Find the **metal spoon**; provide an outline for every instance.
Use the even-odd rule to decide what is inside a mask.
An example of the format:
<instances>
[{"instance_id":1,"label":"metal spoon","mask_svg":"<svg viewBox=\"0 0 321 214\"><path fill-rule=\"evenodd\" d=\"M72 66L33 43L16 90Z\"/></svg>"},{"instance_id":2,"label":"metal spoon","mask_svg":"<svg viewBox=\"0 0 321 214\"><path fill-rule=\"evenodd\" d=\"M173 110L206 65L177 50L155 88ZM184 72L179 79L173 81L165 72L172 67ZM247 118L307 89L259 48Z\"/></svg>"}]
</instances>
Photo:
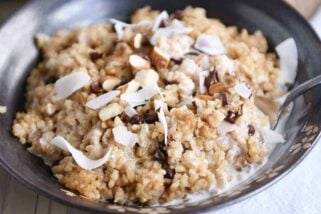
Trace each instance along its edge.
<instances>
[{"instance_id":1,"label":"metal spoon","mask_svg":"<svg viewBox=\"0 0 321 214\"><path fill-rule=\"evenodd\" d=\"M279 108L273 128L274 129L276 128L281 118L283 113L291 102L295 100L297 97L301 95L318 85L321 84L321 75L319 75L297 86L288 92L283 96L279 99L284 101L280 107Z\"/></svg>"}]
</instances>

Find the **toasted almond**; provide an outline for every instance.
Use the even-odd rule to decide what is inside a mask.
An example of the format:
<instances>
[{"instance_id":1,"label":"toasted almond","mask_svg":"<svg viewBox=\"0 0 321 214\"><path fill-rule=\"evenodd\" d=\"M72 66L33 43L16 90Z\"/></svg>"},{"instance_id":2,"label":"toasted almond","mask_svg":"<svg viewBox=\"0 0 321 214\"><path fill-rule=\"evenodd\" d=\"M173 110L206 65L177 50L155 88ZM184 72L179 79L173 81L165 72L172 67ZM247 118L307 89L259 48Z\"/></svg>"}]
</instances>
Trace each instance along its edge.
<instances>
[{"instance_id":1,"label":"toasted almond","mask_svg":"<svg viewBox=\"0 0 321 214\"><path fill-rule=\"evenodd\" d=\"M121 94L126 93L135 92L139 89L140 85L140 83L136 80L132 80L126 84L119 87L118 90L122 91L121 92Z\"/></svg>"},{"instance_id":2,"label":"toasted almond","mask_svg":"<svg viewBox=\"0 0 321 214\"><path fill-rule=\"evenodd\" d=\"M200 94L202 95L197 95L197 99L198 98L202 100L211 100L214 98L212 96L206 95Z\"/></svg>"},{"instance_id":3,"label":"toasted almond","mask_svg":"<svg viewBox=\"0 0 321 214\"><path fill-rule=\"evenodd\" d=\"M137 71L148 69L150 68L150 64L149 61L145 60L145 59L138 55L130 55L129 60L129 64L130 64L132 68L134 73L139 72Z\"/></svg>"},{"instance_id":4,"label":"toasted almond","mask_svg":"<svg viewBox=\"0 0 321 214\"><path fill-rule=\"evenodd\" d=\"M106 107L99 111L99 118L103 121L105 121L114 117L120 114L124 111L124 109L120 104L116 103L112 103L106 106Z\"/></svg>"},{"instance_id":5,"label":"toasted almond","mask_svg":"<svg viewBox=\"0 0 321 214\"><path fill-rule=\"evenodd\" d=\"M224 83L218 82L220 83L217 83L210 85L209 89L209 93L210 95L214 95L216 93L223 92L227 90L228 89L226 85Z\"/></svg>"},{"instance_id":6,"label":"toasted almond","mask_svg":"<svg viewBox=\"0 0 321 214\"><path fill-rule=\"evenodd\" d=\"M143 34L139 33L135 35L132 39L130 43L132 47L136 49L140 49L141 48L144 41L144 37Z\"/></svg>"},{"instance_id":7,"label":"toasted almond","mask_svg":"<svg viewBox=\"0 0 321 214\"><path fill-rule=\"evenodd\" d=\"M114 76L105 76L101 78L100 81L99 81L102 87L105 91L109 91L114 89L121 81L120 79Z\"/></svg>"},{"instance_id":8,"label":"toasted almond","mask_svg":"<svg viewBox=\"0 0 321 214\"><path fill-rule=\"evenodd\" d=\"M166 53L157 47L155 46L152 51L151 56L152 64L158 68L167 68L170 62L170 56Z\"/></svg>"}]
</instances>

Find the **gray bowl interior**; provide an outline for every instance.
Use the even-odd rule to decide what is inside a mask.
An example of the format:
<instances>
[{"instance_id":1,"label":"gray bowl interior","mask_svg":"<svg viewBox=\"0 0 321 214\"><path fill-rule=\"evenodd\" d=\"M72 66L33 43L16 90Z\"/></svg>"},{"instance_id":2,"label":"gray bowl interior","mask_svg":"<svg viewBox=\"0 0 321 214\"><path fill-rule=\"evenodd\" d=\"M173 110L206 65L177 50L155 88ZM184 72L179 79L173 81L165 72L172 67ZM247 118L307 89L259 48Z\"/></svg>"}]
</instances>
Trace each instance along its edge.
<instances>
[{"instance_id":1,"label":"gray bowl interior","mask_svg":"<svg viewBox=\"0 0 321 214\"><path fill-rule=\"evenodd\" d=\"M17 111L23 111L25 83L26 78L40 57L34 43L34 37L36 33L42 33L51 34L59 30L108 21L111 17L127 21L130 15L135 9L145 5L149 5L160 10L165 9L171 12L189 5L200 6L207 9L209 17L219 18L225 23L247 28L252 32L259 29L266 35L271 49L286 38L293 37L298 47L299 57L299 66L296 84L304 81L321 73L321 53L320 42L305 20L292 9L279 0L264 1L248 0L243 1L229 0L222 2L218 0L186 0L182 1L156 0L151 1L143 0L136 1L126 0L97 0L69 1L57 0L45 1L37 0L31 2L9 20L0 30L0 105L8 106L8 112L4 115L0 115L0 162L11 174L31 188L47 196L68 204L90 210L114 212L123 211L132 212L141 211L148 208L117 206L113 206L108 203L94 203L78 197L70 197L60 190L62 188L52 175L49 168L38 158L27 152L25 146L21 145L11 134L11 127L14 116ZM267 164L255 175L228 192L197 203L185 204L179 207L159 208L152 208L159 212L171 211L180 212L190 212L212 208L217 208L229 203L233 203L258 191L294 167L307 153L319 135L321 113L319 109L320 95L317 87L296 101L290 118L285 127L285 131L288 141L276 147ZM298 149L292 146L297 145Z\"/></svg>"}]
</instances>

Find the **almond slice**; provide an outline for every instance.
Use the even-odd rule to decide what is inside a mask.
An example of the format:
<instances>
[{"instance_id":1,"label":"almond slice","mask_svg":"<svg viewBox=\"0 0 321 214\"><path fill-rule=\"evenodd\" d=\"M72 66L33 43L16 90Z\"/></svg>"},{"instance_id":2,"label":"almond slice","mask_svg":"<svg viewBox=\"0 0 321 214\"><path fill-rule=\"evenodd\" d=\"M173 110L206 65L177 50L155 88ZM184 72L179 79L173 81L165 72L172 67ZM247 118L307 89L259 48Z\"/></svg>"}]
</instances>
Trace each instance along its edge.
<instances>
[{"instance_id":1,"label":"almond slice","mask_svg":"<svg viewBox=\"0 0 321 214\"><path fill-rule=\"evenodd\" d=\"M169 66L170 60L170 56L159 48L155 46L152 51L151 56L152 64L158 68L167 68Z\"/></svg>"},{"instance_id":2,"label":"almond slice","mask_svg":"<svg viewBox=\"0 0 321 214\"><path fill-rule=\"evenodd\" d=\"M137 71L148 69L150 68L150 64L149 61L145 60L145 59L138 55L130 55L129 59L129 63L132 68L134 73L139 72Z\"/></svg>"},{"instance_id":3,"label":"almond slice","mask_svg":"<svg viewBox=\"0 0 321 214\"><path fill-rule=\"evenodd\" d=\"M121 80L118 78L114 76L105 76L100 79L100 83L102 87L105 91L109 91L114 89L116 86L120 84Z\"/></svg>"},{"instance_id":4,"label":"almond slice","mask_svg":"<svg viewBox=\"0 0 321 214\"><path fill-rule=\"evenodd\" d=\"M119 87L118 90L122 91L121 92L121 94L135 92L138 90L141 85L140 84L137 80L134 79L132 80L126 84Z\"/></svg>"},{"instance_id":5,"label":"almond slice","mask_svg":"<svg viewBox=\"0 0 321 214\"><path fill-rule=\"evenodd\" d=\"M209 93L210 95L214 95L216 93L223 92L227 90L228 89L226 85L224 83L218 82L220 83L217 83L210 85L209 89Z\"/></svg>"},{"instance_id":6,"label":"almond slice","mask_svg":"<svg viewBox=\"0 0 321 214\"><path fill-rule=\"evenodd\" d=\"M132 39L131 43L132 47L136 49L140 49L141 48L144 41L144 37L143 34L139 33L135 35Z\"/></svg>"},{"instance_id":7,"label":"almond slice","mask_svg":"<svg viewBox=\"0 0 321 214\"><path fill-rule=\"evenodd\" d=\"M114 117L122 113L124 109L120 104L116 103L111 103L104 108L99 111L99 118L103 121L105 121Z\"/></svg>"}]
</instances>

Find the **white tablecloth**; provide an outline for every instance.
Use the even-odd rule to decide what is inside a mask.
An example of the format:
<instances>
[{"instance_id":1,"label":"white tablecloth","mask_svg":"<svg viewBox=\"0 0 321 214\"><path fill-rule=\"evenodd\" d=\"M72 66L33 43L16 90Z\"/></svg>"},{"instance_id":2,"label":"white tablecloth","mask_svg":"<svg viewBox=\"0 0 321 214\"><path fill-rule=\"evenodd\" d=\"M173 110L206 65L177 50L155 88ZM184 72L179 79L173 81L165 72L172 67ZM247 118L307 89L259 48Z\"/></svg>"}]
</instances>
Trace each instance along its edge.
<instances>
[{"instance_id":1,"label":"white tablecloth","mask_svg":"<svg viewBox=\"0 0 321 214\"><path fill-rule=\"evenodd\" d=\"M291 172L271 187L264 191L252 197L234 205L219 210L214 214L237 214L241 213L252 214L321 214L321 144L320 140L305 159ZM311 20L311 23L321 38L321 8Z\"/></svg>"}]
</instances>

